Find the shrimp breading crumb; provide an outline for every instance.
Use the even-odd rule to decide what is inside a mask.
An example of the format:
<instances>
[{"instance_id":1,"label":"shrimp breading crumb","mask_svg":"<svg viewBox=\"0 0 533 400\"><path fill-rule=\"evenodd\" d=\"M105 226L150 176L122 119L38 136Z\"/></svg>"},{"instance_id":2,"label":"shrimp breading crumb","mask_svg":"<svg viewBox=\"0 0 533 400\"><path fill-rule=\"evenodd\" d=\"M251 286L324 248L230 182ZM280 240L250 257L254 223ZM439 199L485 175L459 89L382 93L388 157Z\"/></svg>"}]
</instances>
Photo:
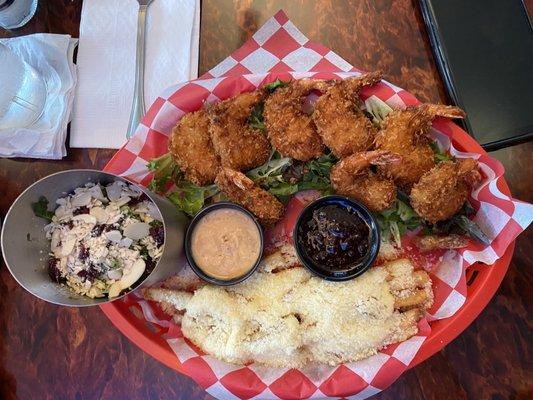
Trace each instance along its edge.
<instances>
[{"instance_id":1,"label":"shrimp breading crumb","mask_svg":"<svg viewBox=\"0 0 533 400\"><path fill-rule=\"evenodd\" d=\"M233 170L229 168L222 168L216 178L215 182L223 193L227 195L230 200L240 204L255 215L264 226L270 226L274 224L283 217L284 210L284 206L271 194L257 186L254 182L241 172Z\"/></svg>"},{"instance_id":2,"label":"shrimp breading crumb","mask_svg":"<svg viewBox=\"0 0 533 400\"><path fill-rule=\"evenodd\" d=\"M169 150L174 160L184 174L186 178L196 185L202 186L213 183L220 166L220 160L214 149L208 132L209 120L205 110L203 109L184 115L175 127L173 128L169 143Z\"/></svg>"}]
</instances>

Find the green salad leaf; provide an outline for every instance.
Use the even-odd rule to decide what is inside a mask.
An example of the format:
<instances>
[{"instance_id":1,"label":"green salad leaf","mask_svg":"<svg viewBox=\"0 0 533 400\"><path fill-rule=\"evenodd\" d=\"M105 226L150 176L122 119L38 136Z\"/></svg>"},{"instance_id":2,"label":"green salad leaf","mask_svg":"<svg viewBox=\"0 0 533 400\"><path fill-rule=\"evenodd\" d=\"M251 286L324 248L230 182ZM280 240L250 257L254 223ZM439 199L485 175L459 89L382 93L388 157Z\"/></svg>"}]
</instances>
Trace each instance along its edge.
<instances>
[{"instance_id":1,"label":"green salad leaf","mask_svg":"<svg viewBox=\"0 0 533 400\"><path fill-rule=\"evenodd\" d=\"M206 200L212 197L219 192L218 186L214 184L202 187L195 185L188 181L181 181L177 186L177 190L167 195L167 198L180 210L191 216L193 216L202 209Z\"/></svg>"},{"instance_id":2,"label":"green salad leaf","mask_svg":"<svg viewBox=\"0 0 533 400\"><path fill-rule=\"evenodd\" d=\"M139 250L139 253L141 258L146 261L150 258L148 250L146 246L142 246Z\"/></svg>"},{"instance_id":3,"label":"green salad leaf","mask_svg":"<svg viewBox=\"0 0 533 400\"><path fill-rule=\"evenodd\" d=\"M250 127L260 130L264 132L266 131L266 127L264 123L263 111L264 107L264 103L260 102L254 106L250 115L248 118L248 123Z\"/></svg>"},{"instance_id":4,"label":"green salad leaf","mask_svg":"<svg viewBox=\"0 0 533 400\"><path fill-rule=\"evenodd\" d=\"M451 161L455 160L455 157L451 156L444 151L444 150L440 148L439 144L435 141L430 142L430 146L434 152L434 161L437 163L444 161Z\"/></svg>"},{"instance_id":5,"label":"green salad leaf","mask_svg":"<svg viewBox=\"0 0 533 400\"><path fill-rule=\"evenodd\" d=\"M38 217L51 221L54 215L54 212L48 210L48 206L49 200L44 196L39 197L39 198L37 202L32 203L32 209L35 215Z\"/></svg>"},{"instance_id":6,"label":"green salad leaf","mask_svg":"<svg viewBox=\"0 0 533 400\"><path fill-rule=\"evenodd\" d=\"M273 151L268 161L264 164L256 168L249 171L246 175L257 184L277 197L282 201L284 201L291 195L298 191L298 186L290 182L285 178L284 173L292 166L293 162L291 158L281 156L277 151Z\"/></svg>"},{"instance_id":7,"label":"green salad leaf","mask_svg":"<svg viewBox=\"0 0 533 400\"><path fill-rule=\"evenodd\" d=\"M147 164L147 168L154 173L153 177L148 187L151 190L157 193L164 193L169 182L174 182L180 178L181 172L178 166L174 161L170 153L170 152L157 158L153 159Z\"/></svg>"},{"instance_id":8,"label":"green salad leaf","mask_svg":"<svg viewBox=\"0 0 533 400\"><path fill-rule=\"evenodd\" d=\"M271 93L277 89L278 88L286 86L290 83L288 82L283 81L278 78L276 81L270 83L263 86L263 89Z\"/></svg>"},{"instance_id":9,"label":"green salad leaf","mask_svg":"<svg viewBox=\"0 0 533 400\"><path fill-rule=\"evenodd\" d=\"M303 176L301 181L299 184L299 190L313 189L321 191L324 194L332 194L332 189L330 179L330 175L331 169L338 160L331 152L318 158L305 163L303 169Z\"/></svg>"},{"instance_id":10,"label":"green salad leaf","mask_svg":"<svg viewBox=\"0 0 533 400\"><path fill-rule=\"evenodd\" d=\"M292 165L292 159L288 157L282 157L277 151L273 151L267 162L260 166L247 172L246 175L260 186L267 187L279 182L284 182L283 173L286 169Z\"/></svg>"},{"instance_id":11,"label":"green salad leaf","mask_svg":"<svg viewBox=\"0 0 533 400\"><path fill-rule=\"evenodd\" d=\"M206 200L212 197L219 192L218 187L214 184L202 187L194 184L185 179L178 166L174 161L169 153L150 161L147 166L150 171L154 172L152 180L148 186L149 189L160 194L164 194L169 183L173 182L176 187L175 191L165 196L175 205L177 209L193 216L202 208Z\"/></svg>"},{"instance_id":12,"label":"green salad leaf","mask_svg":"<svg viewBox=\"0 0 533 400\"><path fill-rule=\"evenodd\" d=\"M157 228L162 227L163 225L162 221L160 221L156 219L155 219L149 223L150 227Z\"/></svg>"},{"instance_id":13,"label":"green salad leaf","mask_svg":"<svg viewBox=\"0 0 533 400\"><path fill-rule=\"evenodd\" d=\"M478 241L487 245L491 243L490 239L487 236L475 222L471 220L465 215L457 215L452 218L457 226L464 231L465 234Z\"/></svg>"},{"instance_id":14,"label":"green salad leaf","mask_svg":"<svg viewBox=\"0 0 533 400\"><path fill-rule=\"evenodd\" d=\"M312 189L319 190L325 194L328 194L332 192L329 176L331 168L337 160L332 154L324 155L320 158L303 163L303 162L294 161L287 157L283 157L275 150L268 161L263 165L248 172L247 176L264 189L275 195L281 202L286 202L290 196L302 190Z\"/></svg>"},{"instance_id":15,"label":"green salad leaf","mask_svg":"<svg viewBox=\"0 0 533 400\"><path fill-rule=\"evenodd\" d=\"M379 223L382 235L386 239L391 239L395 242L397 246L401 246L401 236L405 234L406 232L415 230L423 225L423 221L412 208L409 203L400 199L401 195L399 195L394 204L390 208L375 214Z\"/></svg>"}]
</instances>

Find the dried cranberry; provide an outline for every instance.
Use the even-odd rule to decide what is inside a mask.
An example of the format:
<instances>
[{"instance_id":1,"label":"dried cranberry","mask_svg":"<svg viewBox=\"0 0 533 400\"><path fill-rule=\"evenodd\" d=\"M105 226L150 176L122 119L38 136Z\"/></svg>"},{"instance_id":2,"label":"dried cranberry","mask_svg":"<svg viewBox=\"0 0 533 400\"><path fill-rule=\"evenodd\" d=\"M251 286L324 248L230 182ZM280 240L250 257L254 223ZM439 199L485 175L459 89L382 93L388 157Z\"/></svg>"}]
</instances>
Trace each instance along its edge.
<instances>
[{"instance_id":1,"label":"dried cranberry","mask_svg":"<svg viewBox=\"0 0 533 400\"><path fill-rule=\"evenodd\" d=\"M103 224L94 226L91 231L91 235L92 237L96 237L101 236L103 232L108 232L114 229L113 225L107 224Z\"/></svg>"},{"instance_id":2,"label":"dried cranberry","mask_svg":"<svg viewBox=\"0 0 533 400\"><path fill-rule=\"evenodd\" d=\"M59 283L63 283L67 280L64 277L63 278L59 269L58 264L60 260L55 258L50 258L48 262L48 273L53 282Z\"/></svg>"},{"instance_id":3,"label":"dried cranberry","mask_svg":"<svg viewBox=\"0 0 533 400\"><path fill-rule=\"evenodd\" d=\"M133 198L128 202L128 206L134 206L144 201L149 201L149 200L148 196L144 193L141 194L141 195L135 198Z\"/></svg>"},{"instance_id":4,"label":"dried cranberry","mask_svg":"<svg viewBox=\"0 0 533 400\"><path fill-rule=\"evenodd\" d=\"M164 242L164 230L163 226L159 226L155 227L151 227L149 230L150 235L154 240L157 246L161 246Z\"/></svg>"},{"instance_id":5,"label":"dried cranberry","mask_svg":"<svg viewBox=\"0 0 533 400\"><path fill-rule=\"evenodd\" d=\"M87 248L82 244L81 243L78 257L81 261L85 261L89 256L89 249Z\"/></svg>"},{"instance_id":6,"label":"dried cranberry","mask_svg":"<svg viewBox=\"0 0 533 400\"><path fill-rule=\"evenodd\" d=\"M91 231L91 235L92 237L96 237L101 236L101 235L105 228L105 225L95 225Z\"/></svg>"},{"instance_id":7,"label":"dried cranberry","mask_svg":"<svg viewBox=\"0 0 533 400\"><path fill-rule=\"evenodd\" d=\"M98 271L92 263L87 270L83 270L79 272L78 273L77 275L85 281L86 280L93 282L95 278L99 275Z\"/></svg>"},{"instance_id":8,"label":"dried cranberry","mask_svg":"<svg viewBox=\"0 0 533 400\"><path fill-rule=\"evenodd\" d=\"M69 229L73 229L74 227L74 223L73 221L69 221L67 224L67 225Z\"/></svg>"},{"instance_id":9,"label":"dried cranberry","mask_svg":"<svg viewBox=\"0 0 533 400\"><path fill-rule=\"evenodd\" d=\"M73 215L88 214L89 214L90 211L88 207L86 206L82 206L77 208L73 211Z\"/></svg>"}]
</instances>

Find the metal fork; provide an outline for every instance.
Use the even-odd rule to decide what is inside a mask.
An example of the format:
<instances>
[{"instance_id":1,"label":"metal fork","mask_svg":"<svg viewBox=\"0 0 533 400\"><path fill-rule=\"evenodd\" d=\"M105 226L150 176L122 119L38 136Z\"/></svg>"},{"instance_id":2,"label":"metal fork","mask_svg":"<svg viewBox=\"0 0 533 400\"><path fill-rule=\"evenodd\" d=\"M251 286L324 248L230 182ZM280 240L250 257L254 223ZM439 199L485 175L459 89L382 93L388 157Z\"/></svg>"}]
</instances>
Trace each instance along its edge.
<instances>
[{"instance_id":1,"label":"metal fork","mask_svg":"<svg viewBox=\"0 0 533 400\"><path fill-rule=\"evenodd\" d=\"M142 117L145 113L144 90L144 79L145 57L145 33L147 8L153 0L137 0L139 4L137 32L136 49L136 62L135 75L134 92L129 123L126 136L129 139L135 132L139 124Z\"/></svg>"}]
</instances>

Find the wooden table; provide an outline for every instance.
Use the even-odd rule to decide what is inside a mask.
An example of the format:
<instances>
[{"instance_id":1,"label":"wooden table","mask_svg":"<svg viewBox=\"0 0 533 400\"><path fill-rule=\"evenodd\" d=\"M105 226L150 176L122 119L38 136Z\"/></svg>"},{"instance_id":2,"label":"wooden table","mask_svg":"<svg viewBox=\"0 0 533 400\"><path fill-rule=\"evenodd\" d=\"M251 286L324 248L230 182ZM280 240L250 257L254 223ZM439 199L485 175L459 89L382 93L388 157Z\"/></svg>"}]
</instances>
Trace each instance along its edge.
<instances>
[{"instance_id":1,"label":"wooden table","mask_svg":"<svg viewBox=\"0 0 533 400\"><path fill-rule=\"evenodd\" d=\"M0 275L0 398L5 399L127 399L185 399L210 397L191 380L165 367L141 351L118 332L98 309L68 309L49 305L32 297L19 287L2 264ZM309 1L203 0L200 51L200 73L205 72L242 44L269 17L281 8L310 39L324 44L361 69L371 70L381 68L389 80L410 91L423 101L448 102L434 62L416 0ZM496 295L485 310L463 334L438 354L402 376L386 392L376 395L375 399L533 399L532 324L533 285L531 275L532 229L518 238L515 254L508 273ZM0 160L0 212L4 215L12 202L23 189L36 180L53 172L73 168L102 168L114 152L109 150L71 149L62 161ZM16 32L0 31L0 37L41 32L68 33L77 38L81 8L81 0L41 0L37 14L30 24ZM533 142L497 151L491 154L503 163L507 171L506 178L514 196L533 203L533 189L531 185ZM533 12L533 1L527 1L529 10Z\"/></svg>"}]
</instances>

